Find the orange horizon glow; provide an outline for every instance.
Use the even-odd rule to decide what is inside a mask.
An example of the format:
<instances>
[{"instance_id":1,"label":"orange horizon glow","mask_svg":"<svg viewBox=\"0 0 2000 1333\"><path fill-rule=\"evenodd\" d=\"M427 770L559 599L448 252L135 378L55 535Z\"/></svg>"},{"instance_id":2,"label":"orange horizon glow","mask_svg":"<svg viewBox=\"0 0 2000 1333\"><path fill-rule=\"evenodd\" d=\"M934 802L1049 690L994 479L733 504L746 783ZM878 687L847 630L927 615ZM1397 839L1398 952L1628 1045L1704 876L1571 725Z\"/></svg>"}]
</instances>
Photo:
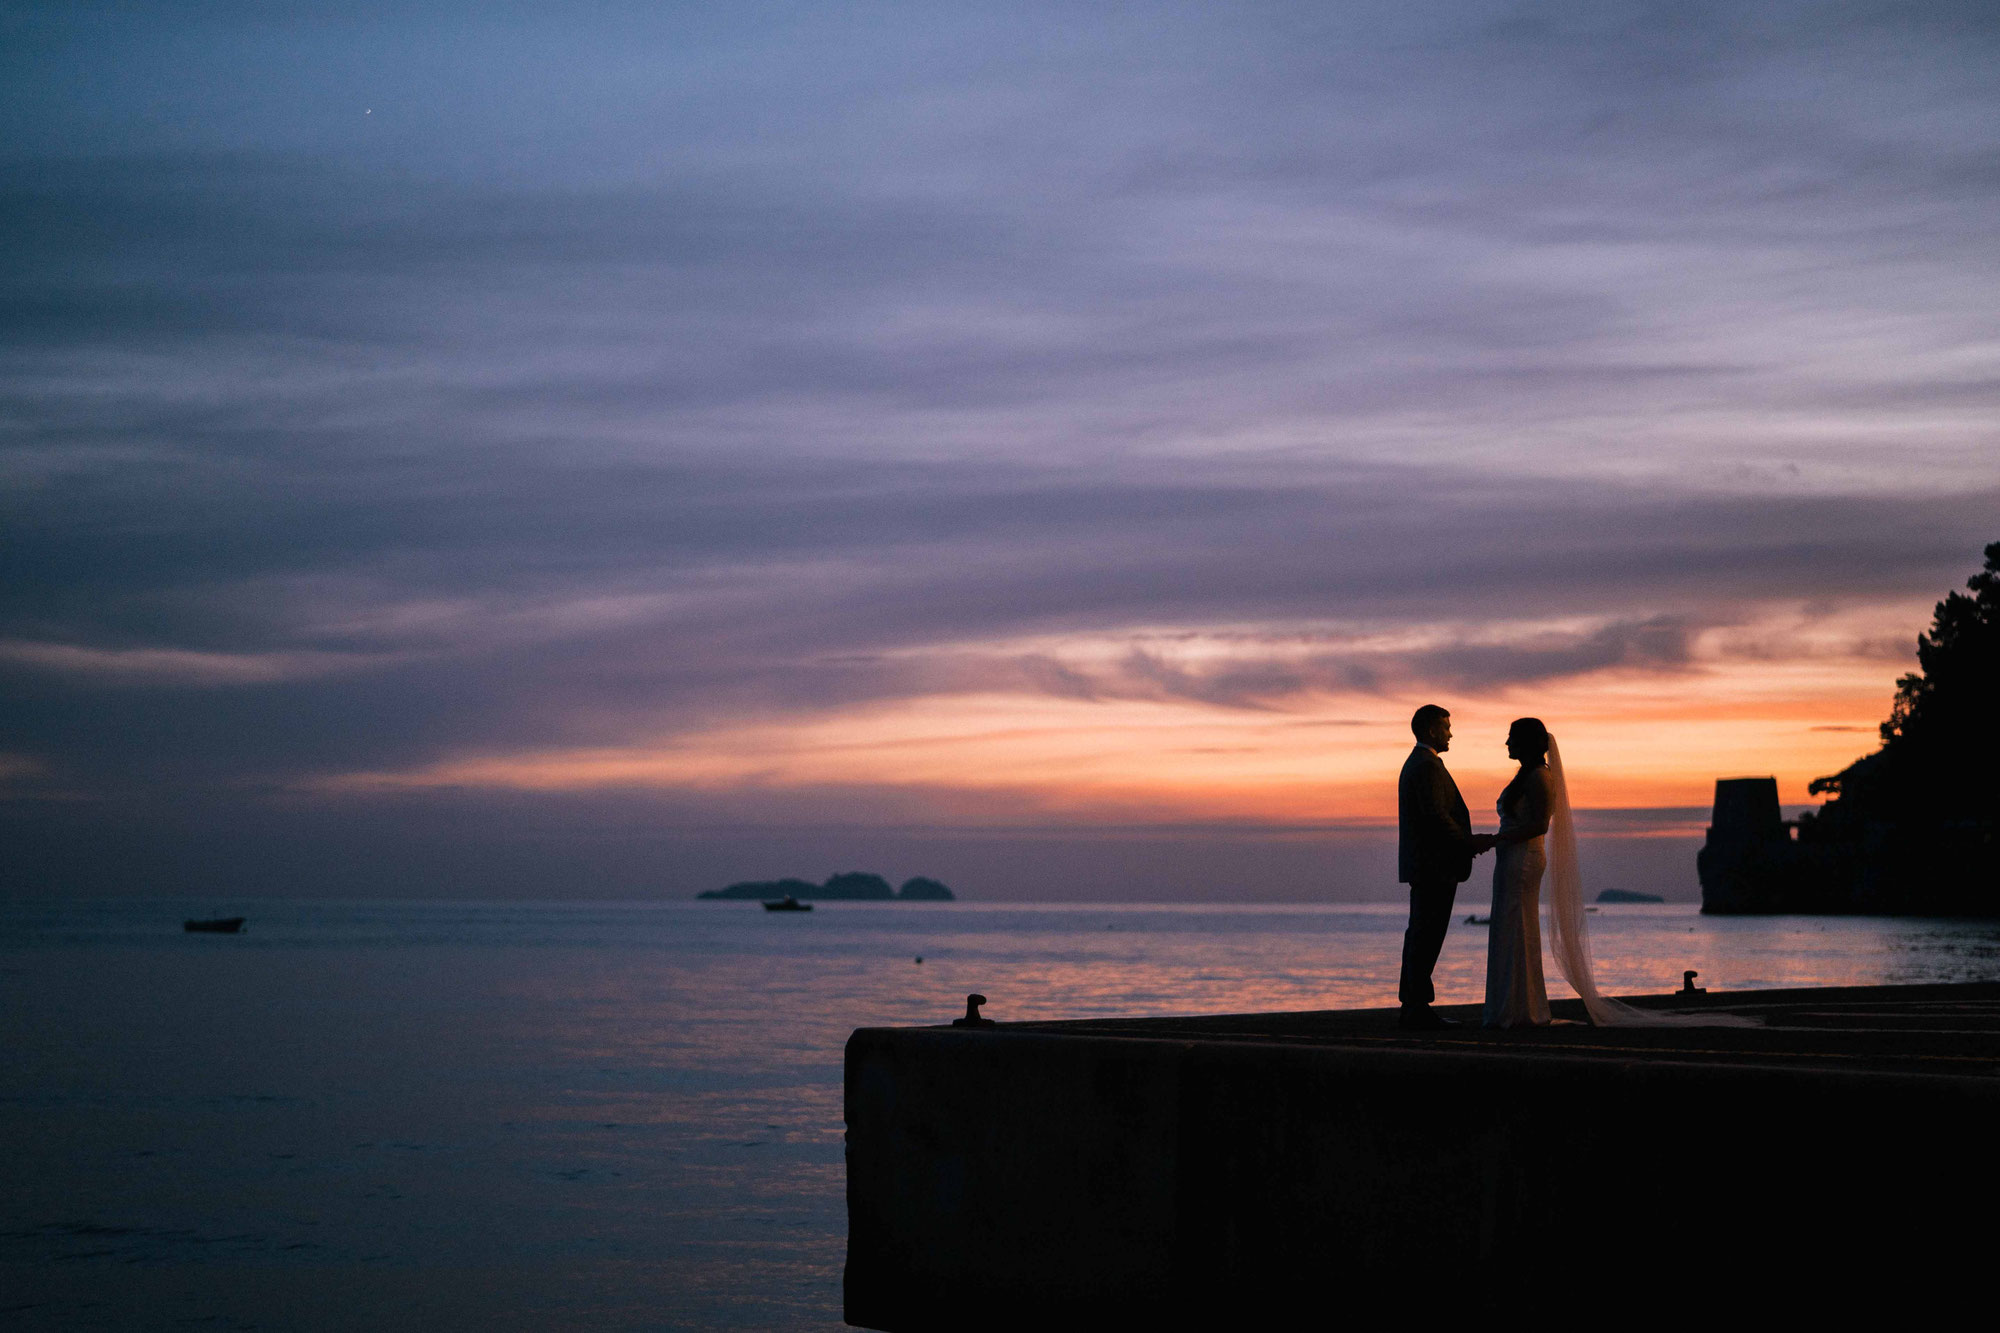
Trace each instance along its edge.
<instances>
[{"instance_id":1,"label":"orange horizon glow","mask_svg":"<svg viewBox=\"0 0 2000 1333\"><path fill-rule=\"evenodd\" d=\"M1579 809L1707 808L1716 778L1770 773L1788 804L1807 802L1806 784L1873 750L1903 665L1876 655L1804 654L1775 660L1716 652L1675 671L1607 670L1476 697L1443 690L1317 694L1271 709L1223 707L1180 698L1077 699L992 689L921 696L740 721L618 745L467 755L403 771L342 774L311 785L319 792L356 794L454 788L558 792L622 789L717 793L894 792L938 820L997 826L1028 820L1079 824L1213 822L1280 826L1373 827L1395 818L1395 775L1411 744L1406 720L1418 703L1439 702L1454 714L1451 766L1478 821L1513 771L1503 749L1508 722L1525 713L1543 717L1562 745L1575 802Z\"/></svg>"}]
</instances>

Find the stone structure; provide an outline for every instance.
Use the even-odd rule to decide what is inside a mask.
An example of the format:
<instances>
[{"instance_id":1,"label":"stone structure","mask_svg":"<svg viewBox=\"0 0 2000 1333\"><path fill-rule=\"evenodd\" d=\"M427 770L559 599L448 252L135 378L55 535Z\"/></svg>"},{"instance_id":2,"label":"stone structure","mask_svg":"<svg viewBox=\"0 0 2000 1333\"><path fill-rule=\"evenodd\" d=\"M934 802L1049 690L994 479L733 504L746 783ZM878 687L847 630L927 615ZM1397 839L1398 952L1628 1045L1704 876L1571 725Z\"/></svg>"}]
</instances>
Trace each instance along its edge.
<instances>
[{"instance_id":1,"label":"stone structure","mask_svg":"<svg viewBox=\"0 0 2000 1333\"><path fill-rule=\"evenodd\" d=\"M1635 1003L1756 1013L1767 1027L1405 1033L1385 1011L856 1031L846 1052L850 1240L844 1292L849 1323L894 1332L1072 1327L1190 1329L1428 1324L1494 1309L1545 1319L1552 1303L1606 1327L1855 1321L1892 1314L1904 1325L1939 1321L1978 1283L1991 1255L1982 1209L2000 1182L1989 1130L2000 1110L2000 985L1661 996Z\"/></svg>"},{"instance_id":2,"label":"stone structure","mask_svg":"<svg viewBox=\"0 0 2000 1333\"><path fill-rule=\"evenodd\" d=\"M1795 822L1782 818L1774 777L1718 779L1711 822L1697 861L1704 914L1834 914L1925 910L1921 895L1868 859L1867 851L1882 844L1887 830L1877 826L1855 831L1808 815Z\"/></svg>"},{"instance_id":3,"label":"stone structure","mask_svg":"<svg viewBox=\"0 0 2000 1333\"><path fill-rule=\"evenodd\" d=\"M1793 839L1793 828L1783 820L1774 776L1718 779L1705 844L1696 858L1704 912L1726 914L1805 910L1796 900L1801 897L1799 848Z\"/></svg>"}]
</instances>

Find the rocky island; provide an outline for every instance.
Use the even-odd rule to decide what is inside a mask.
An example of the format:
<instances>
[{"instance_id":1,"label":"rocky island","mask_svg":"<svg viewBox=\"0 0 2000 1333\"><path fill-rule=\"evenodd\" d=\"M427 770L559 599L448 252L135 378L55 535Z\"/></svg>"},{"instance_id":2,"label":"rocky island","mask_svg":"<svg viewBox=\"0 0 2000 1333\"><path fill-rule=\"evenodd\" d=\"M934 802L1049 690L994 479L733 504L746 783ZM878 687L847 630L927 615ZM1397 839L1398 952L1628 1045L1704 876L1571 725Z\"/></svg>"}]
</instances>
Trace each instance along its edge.
<instances>
[{"instance_id":1,"label":"rocky island","mask_svg":"<svg viewBox=\"0 0 2000 1333\"><path fill-rule=\"evenodd\" d=\"M1840 913L2000 916L2000 721L1995 692L2000 683L2000 541L1986 546L1984 570L1936 606L1933 626L1917 640L1920 671L1902 676L1889 718L1880 725L1881 747L1837 773L1811 782L1809 793L1831 798L1790 822L1782 817L1774 777L1719 779L1707 841L1697 860L1705 914Z\"/></svg>"},{"instance_id":2,"label":"rocky island","mask_svg":"<svg viewBox=\"0 0 2000 1333\"><path fill-rule=\"evenodd\" d=\"M882 875L865 872L846 872L831 876L823 884L792 878L769 881L738 882L721 889L705 891L696 895L698 899L773 900L789 897L799 900L954 901L956 896L946 885L934 879L921 876L909 878L896 891Z\"/></svg>"}]
</instances>

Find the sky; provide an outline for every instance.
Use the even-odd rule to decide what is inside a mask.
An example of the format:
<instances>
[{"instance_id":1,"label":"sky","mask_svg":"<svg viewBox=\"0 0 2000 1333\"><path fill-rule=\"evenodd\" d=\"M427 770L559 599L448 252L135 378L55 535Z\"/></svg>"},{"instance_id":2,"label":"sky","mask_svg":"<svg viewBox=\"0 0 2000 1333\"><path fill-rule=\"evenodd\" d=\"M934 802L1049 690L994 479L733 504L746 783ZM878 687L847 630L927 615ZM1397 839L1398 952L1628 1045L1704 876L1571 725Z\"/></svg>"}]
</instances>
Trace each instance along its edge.
<instances>
[{"instance_id":1,"label":"sky","mask_svg":"<svg viewBox=\"0 0 2000 1333\"><path fill-rule=\"evenodd\" d=\"M978 899L1391 899L1395 778L1419 703L1452 709L1452 767L1478 815L1507 780L1506 723L1539 715L1561 741L1597 880L1686 896L1715 777L1773 773L1786 803L1869 748L1933 603L1973 571L2000 515L2000 14L1989 4L386 4L14 4L0 10L0 803L7 895L680 896L735 880L863 869L940 877Z\"/></svg>"}]
</instances>

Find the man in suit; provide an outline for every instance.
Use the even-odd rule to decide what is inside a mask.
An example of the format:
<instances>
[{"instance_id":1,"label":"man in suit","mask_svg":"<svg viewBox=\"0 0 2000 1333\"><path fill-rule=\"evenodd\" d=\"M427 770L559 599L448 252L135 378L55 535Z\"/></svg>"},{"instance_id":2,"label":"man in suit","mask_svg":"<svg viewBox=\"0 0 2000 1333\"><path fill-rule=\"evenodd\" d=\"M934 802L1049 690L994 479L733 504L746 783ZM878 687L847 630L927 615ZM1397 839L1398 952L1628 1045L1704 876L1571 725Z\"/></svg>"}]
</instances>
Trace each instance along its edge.
<instances>
[{"instance_id":1,"label":"man in suit","mask_svg":"<svg viewBox=\"0 0 2000 1333\"><path fill-rule=\"evenodd\" d=\"M1417 743L1403 766L1399 780L1399 880L1409 885L1411 909L1404 938L1399 985L1400 1023L1406 1028L1429 1029L1454 1025L1429 1008L1435 997L1431 976L1451 920L1457 886L1469 878L1474 857L1492 847L1492 838L1471 833L1468 810L1440 755L1450 747L1450 713L1435 704L1418 708L1410 724Z\"/></svg>"}]
</instances>

